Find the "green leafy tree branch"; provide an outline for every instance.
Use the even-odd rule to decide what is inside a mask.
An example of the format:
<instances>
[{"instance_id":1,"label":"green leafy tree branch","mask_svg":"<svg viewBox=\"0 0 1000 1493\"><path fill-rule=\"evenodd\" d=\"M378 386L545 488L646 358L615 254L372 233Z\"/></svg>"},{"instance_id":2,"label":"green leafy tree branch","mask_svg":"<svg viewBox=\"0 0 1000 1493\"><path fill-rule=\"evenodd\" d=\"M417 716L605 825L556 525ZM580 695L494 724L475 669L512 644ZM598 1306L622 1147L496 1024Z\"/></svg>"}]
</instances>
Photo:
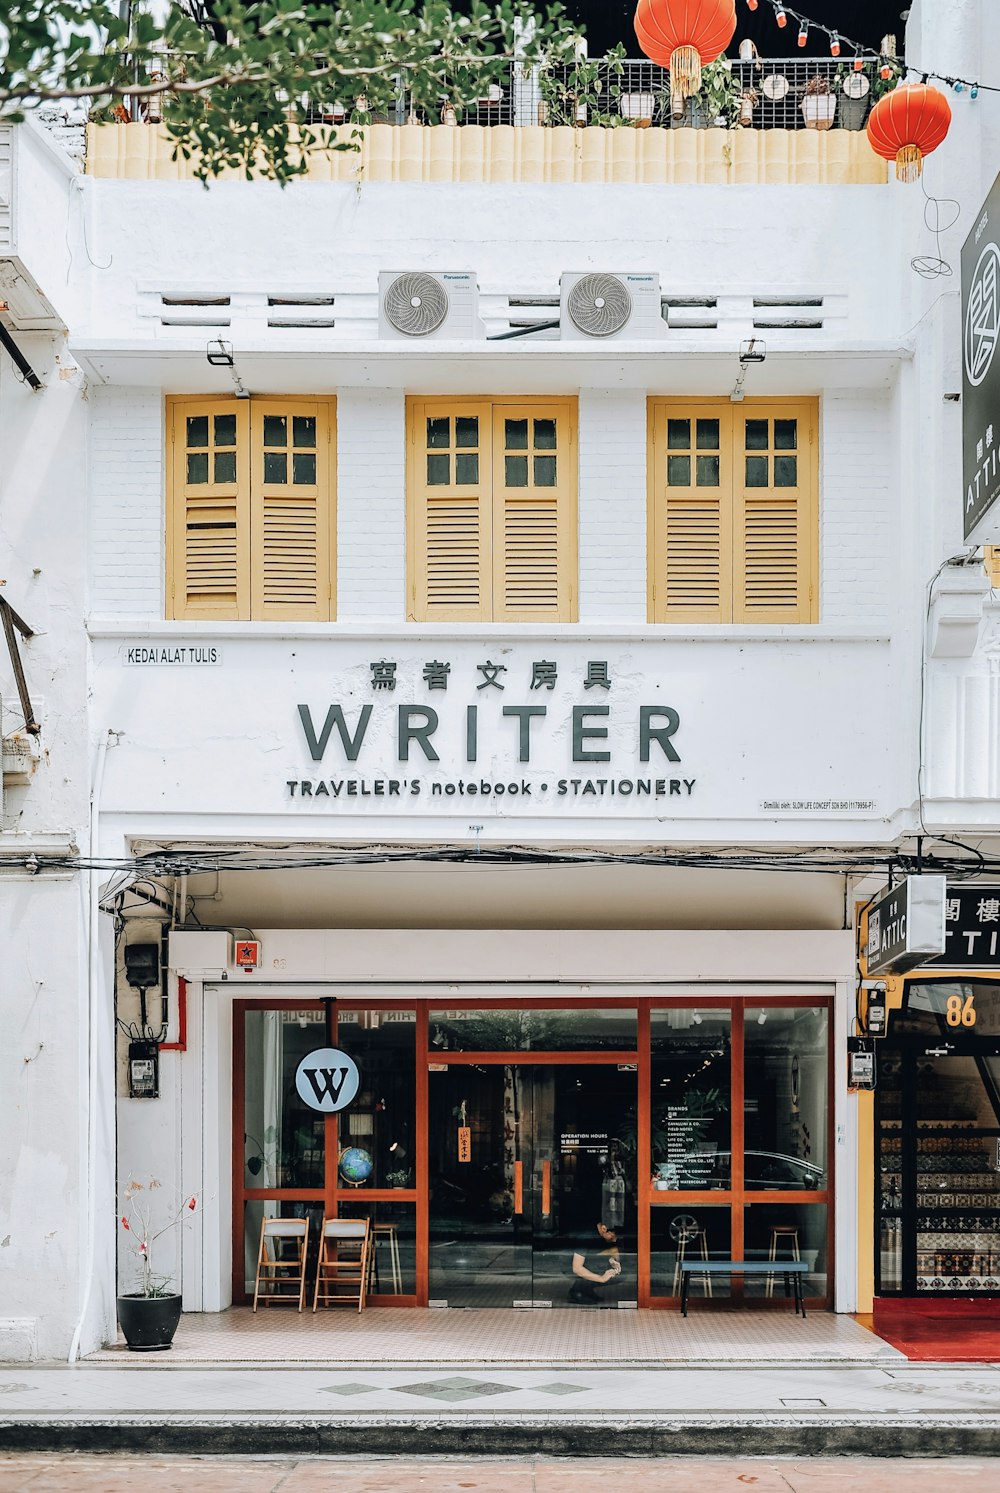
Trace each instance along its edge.
<instances>
[{"instance_id":1,"label":"green leafy tree branch","mask_svg":"<svg viewBox=\"0 0 1000 1493\"><path fill-rule=\"evenodd\" d=\"M98 119L162 119L180 155L195 162L195 172L203 181L229 171L286 182L308 171L308 156L313 150L357 148L356 131L329 129L341 120L363 123L390 114L403 96L414 119L438 121L444 107L465 108L487 95L490 85L507 79L515 54L527 66L557 66L572 59L577 38L557 4L538 15L527 14L511 0L473 0L467 14L456 13L447 0L352 0L342 5L313 0L217 0L209 15L201 0L173 0L154 9L149 0L10 0L0 12L0 117L17 120L39 102L85 100Z\"/></svg>"}]
</instances>

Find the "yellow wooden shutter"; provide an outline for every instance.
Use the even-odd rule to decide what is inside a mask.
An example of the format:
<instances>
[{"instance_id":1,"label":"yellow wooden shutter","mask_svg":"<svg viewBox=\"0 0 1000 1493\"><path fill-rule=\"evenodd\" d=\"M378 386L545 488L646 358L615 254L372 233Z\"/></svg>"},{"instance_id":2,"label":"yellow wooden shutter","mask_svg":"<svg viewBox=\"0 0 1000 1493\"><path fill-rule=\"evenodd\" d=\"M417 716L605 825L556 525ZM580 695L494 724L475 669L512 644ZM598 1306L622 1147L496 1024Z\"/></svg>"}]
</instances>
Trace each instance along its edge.
<instances>
[{"instance_id":1,"label":"yellow wooden shutter","mask_svg":"<svg viewBox=\"0 0 1000 1493\"><path fill-rule=\"evenodd\" d=\"M723 622L732 620L731 499L732 471L731 413L728 404L712 403L697 405L682 402L672 405L654 404L651 413L650 544L651 620L662 622Z\"/></svg>"},{"instance_id":2,"label":"yellow wooden shutter","mask_svg":"<svg viewBox=\"0 0 1000 1493\"><path fill-rule=\"evenodd\" d=\"M254 399L252 408L251 599L253 618L261 620L329 620L335 615L333 606L335 513L334 508L332 410L330 400Z\"/></svg>"},{"instance_id":3,"label":"yellow wooden shutter","mask_svg":"<svg viewBox=\"0 0 1000 1493\"><path fill-rule=\"evenodd\" d=\"M734 622L790 623L815 621L818 614L816 602L816 402L744 402L734 413Z\"/></svg>"},{"instance_id":4,"label":"yellow wooden shutter","mask_svg":"<svg viewBox=\"0 0 1000 1493\"><path fill-rule=\"evenodd\" d=\"M495 620L533 620L574 621L576 616L576 469L575 404L569 400L495 404L493 422L493 578Z\"/></svg>"},{"instance_id":5,"label":"yellow wooden shutter","mask_svg":"<svg viewBox=\"0 0 1000 1493\"><path fill-rule=\"evenodd\" d=\"M168 436L172 458L169 465L167 543L167 617L239 621L250 616L249 575L249 513L248 410L246 401L170 399L167 408Z\"/></svg>"},{"instance_id":6,"label":"yellow wooden shutter","mask_svg":"<svg viewBox=\"0 0 1000 1493\"><path fill-rule=\"evenodd\" d=\"M447 400L411 400L408 406L408 467L409 615L412 620L489 620L493 614L492 576L489 563L490 543L491 426L488 402Z\"/></svg>"}]
</instances>

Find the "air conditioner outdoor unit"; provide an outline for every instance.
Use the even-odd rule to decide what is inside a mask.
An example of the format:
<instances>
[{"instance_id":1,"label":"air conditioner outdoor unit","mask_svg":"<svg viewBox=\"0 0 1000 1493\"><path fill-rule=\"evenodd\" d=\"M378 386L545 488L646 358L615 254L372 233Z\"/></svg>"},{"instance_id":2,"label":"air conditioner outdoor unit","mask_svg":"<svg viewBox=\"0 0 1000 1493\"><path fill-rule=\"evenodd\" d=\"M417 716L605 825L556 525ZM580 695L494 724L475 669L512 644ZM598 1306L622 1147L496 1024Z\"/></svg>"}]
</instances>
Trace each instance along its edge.
<instances>
[{"instance_id":1,"label":"air conditioner outdoor unit","mask_svg":"<svg viewBox=\"0 0 1000 1493\"><path fill-rule=\"evenodd\" d=\"M659 276L655 273L564 272L560 278L560 338L569 340L614 339L648 340L664 338L668 328L662 318Z\"/></svg>"},{"instance_id":2,"label":"air conditioner outdoor unit","mask_svg":"<svg viewBox=\"0 0 1000 1493\"><path fill-rule=\"evenodd\" d=\"M474 272L381 271L379 275L379 337L397 340L431 337L452 340L477 340L485 337L485 326L478 314L478 283Z\"/></svg>"}]
</instances>

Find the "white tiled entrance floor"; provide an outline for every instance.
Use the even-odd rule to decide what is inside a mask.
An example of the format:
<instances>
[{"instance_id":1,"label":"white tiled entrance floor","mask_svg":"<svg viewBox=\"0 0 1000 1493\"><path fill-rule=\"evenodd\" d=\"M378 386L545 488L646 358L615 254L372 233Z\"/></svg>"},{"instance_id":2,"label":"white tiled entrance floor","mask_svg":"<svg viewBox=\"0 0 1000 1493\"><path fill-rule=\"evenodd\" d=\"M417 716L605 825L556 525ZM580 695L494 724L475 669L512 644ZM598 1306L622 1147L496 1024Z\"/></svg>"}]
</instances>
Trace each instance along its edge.
<instances>
[{"instance_id":1,"label":"white tiled entrance floor","mask_svg":"<svg viewBox=\"0 0 1000 1493\"><path fill-rule=\"evenodd\" d=\"M314 1315L273 1306L254 1315L249 1308L235 1308L219 1314L184 1314L170 1354L133 1354L120 1344L92 1355L92 1359L127 1361L132 1368L144 1363L275 1363L355 1365L429 1364L662 1365L672 1363L724 1364L865 1363L877 1359L902 1359L902 1355L849 1316L815 1312L803 1320L790 1312L699 1312L696 1304L686 1320L675 1311L499 1310L434 1310L367 1308L364 1313L338 1308Z\"/></svg>"}]
</instances>

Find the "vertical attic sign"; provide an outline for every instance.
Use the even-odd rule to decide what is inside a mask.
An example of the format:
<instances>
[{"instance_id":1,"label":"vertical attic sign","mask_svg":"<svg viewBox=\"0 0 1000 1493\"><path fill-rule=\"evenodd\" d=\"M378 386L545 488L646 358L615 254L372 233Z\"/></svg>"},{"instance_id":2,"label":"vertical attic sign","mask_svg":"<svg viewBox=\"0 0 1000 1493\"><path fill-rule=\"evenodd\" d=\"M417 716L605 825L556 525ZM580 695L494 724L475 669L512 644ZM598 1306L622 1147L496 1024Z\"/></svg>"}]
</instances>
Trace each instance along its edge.
<instances>
[{"instance_id":1,"label":"vertical attic sign","mask_svg":"<svg viewBox=\"0 0 1000 1493\"><path fill-rule=\"evenodd\" d=\"M1000 542L1000 419L1000 358L997 354L1000 337L1000 180L998 176L963 247L961 262L963 345L963 523L965 540L976 543Z\"/></svg>"}]
</instances>

